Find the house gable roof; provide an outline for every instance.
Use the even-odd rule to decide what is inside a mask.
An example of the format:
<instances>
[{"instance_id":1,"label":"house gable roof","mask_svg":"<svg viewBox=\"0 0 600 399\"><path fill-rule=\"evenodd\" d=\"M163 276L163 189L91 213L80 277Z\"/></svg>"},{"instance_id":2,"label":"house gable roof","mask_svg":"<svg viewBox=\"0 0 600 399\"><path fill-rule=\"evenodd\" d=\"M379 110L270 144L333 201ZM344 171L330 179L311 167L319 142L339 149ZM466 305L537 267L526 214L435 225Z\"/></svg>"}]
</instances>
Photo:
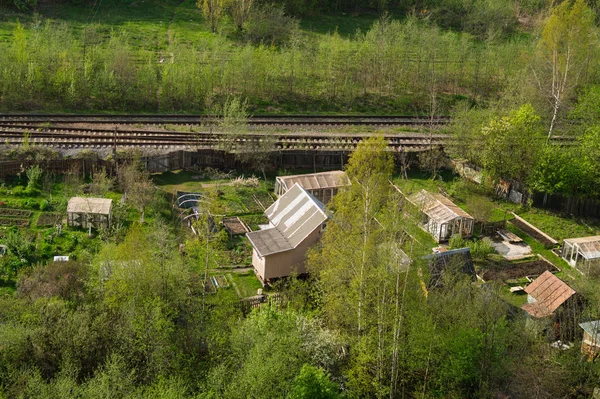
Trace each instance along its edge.
<instances>
[{"instance_id":1,"label":"house gable roof","mask_svg":"<svg viewBox=\"0 0 600 399\"><path fill-rule=\"evenodd\" d=\"M323 204L297 183L265 211L272 227L246 234L253 246L262 257L296 248L302 241L328 218Z\"/></svg>"},{"instance_id":2,"label":"house gable roof","mask_svg":"<svg viewBox=\"0 0 600 399\"><path fill-rule=\"evenodd\" d=\"M526 311L532 316L540 318L549 316L572 296L577 292L549 271L546 271L525 288L525 292L535 299L535 303L529 303L522 306L522 309Z\"/></svg>"}]
</instances>

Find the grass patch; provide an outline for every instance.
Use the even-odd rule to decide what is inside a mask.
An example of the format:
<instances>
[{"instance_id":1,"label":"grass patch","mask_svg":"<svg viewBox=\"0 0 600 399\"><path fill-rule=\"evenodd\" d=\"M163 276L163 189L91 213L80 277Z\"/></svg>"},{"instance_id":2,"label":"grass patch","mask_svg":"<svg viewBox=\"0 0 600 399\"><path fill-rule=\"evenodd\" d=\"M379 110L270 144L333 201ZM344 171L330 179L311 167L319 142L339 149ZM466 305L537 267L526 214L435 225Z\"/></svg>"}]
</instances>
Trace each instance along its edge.
<instances>
[{"instance_id":1,"label":"grass patch","mask_svg":"<svg viewBox=\"0 0 600 399\"><path fill-rule=\"evenodd\" d=\"M252 269L244 273L229 273L228 275L235 284L239 291L242 297L248 297L257 295L257 289L263 288L262 285L254 273Z\"/></svg>"},{"instance_id":2,"label":"grass patch","mask_svg":"<svg viewBox=\"0 0 600 399\"><path fill-rule=\"evenodd\" d=\"M524 219L532 224L556 240L561 241L566 238L572 238L596 235L600 235L600 221L596 220L587 220L561 215L545 210L534 208L523 211L515 212Z\"/></svg>"},{"instance_id":3,"label":"grass patch","mask_svg":"<svg viewBox=\"0 0 600 399\"><path fill-rule=\"evenodd\" d=\"M450 170L443 170L437 179L433 180L429 172L418 170L408 170L408 179L403 179L399 176L394 176L393 181L402 191L406 195L412 194L424 189L431 192L439 192L440 188L447 190L453 182L457 181L458 177Z\"/></svg>"}]
</instances>

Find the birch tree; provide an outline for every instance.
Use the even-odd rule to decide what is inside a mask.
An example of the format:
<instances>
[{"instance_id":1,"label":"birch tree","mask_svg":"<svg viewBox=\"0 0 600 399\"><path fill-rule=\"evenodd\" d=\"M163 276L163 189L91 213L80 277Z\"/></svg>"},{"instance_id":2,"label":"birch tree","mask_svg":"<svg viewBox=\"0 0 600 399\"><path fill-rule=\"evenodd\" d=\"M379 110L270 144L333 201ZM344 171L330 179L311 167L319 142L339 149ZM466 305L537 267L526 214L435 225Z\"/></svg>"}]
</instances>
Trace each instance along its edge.
<instances>
[{"instance_id":1,"label":"birch tree","mask_svg":"<svg viewBox=\"0 0 600 399\"><path fill-rule=\"evenodd\" d=\"M538 45L537 57L533 69L535 79L540 91L550 104L552 114L546 141L550 140L560 115L569 96L585 75L597 46L594 24L594 14L584 0L577 0L574 2L566 1L555 7L545 23L541 39Z\"/></svg>"},{"instance_id":2,"label":"birch tree","mask_svg":"<svg viewBox=\"0 0 600 399\"><path fill-rule=\"evenodd\" d=\"M204 16L210 24L211 29L213 33L217 32L219 22L229 3L229 0L197 0L197 6L201 9Z\"/></svg>"}]
</instances>

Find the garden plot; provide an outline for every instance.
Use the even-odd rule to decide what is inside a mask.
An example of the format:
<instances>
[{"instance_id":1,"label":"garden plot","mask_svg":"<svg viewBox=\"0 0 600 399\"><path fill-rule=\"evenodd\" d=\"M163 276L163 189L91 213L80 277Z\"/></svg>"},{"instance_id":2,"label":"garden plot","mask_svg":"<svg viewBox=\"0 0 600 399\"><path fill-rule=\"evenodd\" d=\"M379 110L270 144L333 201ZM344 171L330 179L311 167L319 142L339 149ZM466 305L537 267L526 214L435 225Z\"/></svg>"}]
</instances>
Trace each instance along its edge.
<instances>
[{"instance_id":1,"label":"garden plot","mask_svg":"<svg viewBox=\"0 0 600 399\"><path fill-rule=\"evenodd\" d=\"M247 225L242 221L241 221L239 217L235 216L236 217L229 217L223 218L223 224L230 235L239 235L244 234L250 231Z\"/></svg>"},{"instance_id":2,"label":"garden plot","mask_svg":"<svg viewBox=\"0 0 600 399\"><path fill-rule=\"evenodd\" d=\"M0 225L5 226L12 226L27 227L29 224L29 219L15 218L6 217L0 216Z\"/></svg>"},{"instance_id":3,"label":"garden plot","mask_svg":"<svg viewBox=\"0 0 600 399\"><path fill-rule=\"evenodd\" d=\"M485 281L495 281L504 282L508 280L515 280L527 277L534 278L542 274L543 272L548 271L555 273L560 271L559 269L544 259L538 259L534 261L514 263L505 263L497 264L483 271L480 276Z\"/></svg>"},{"instance_id":4,"label":"garden plot","mask_svg":"<svg viewBox=\"0 0 600 399\"><path fill-rule=\"evenodd\" d=\"M39 217L36 224L39 227L54 226L62 222L63 215L59 213L42 213Z\"/></svg>"},{"instance_id":5,"label":"garden plot","mask_svg":"<svg viewBox=\"0 0 600 399\"><path fill-rule=\"evenodd\" d=\"M27 218L31 217L32 211L20 209L14 209L0 208L0 217L4 217Z\"/></svg>"}]
</instances>

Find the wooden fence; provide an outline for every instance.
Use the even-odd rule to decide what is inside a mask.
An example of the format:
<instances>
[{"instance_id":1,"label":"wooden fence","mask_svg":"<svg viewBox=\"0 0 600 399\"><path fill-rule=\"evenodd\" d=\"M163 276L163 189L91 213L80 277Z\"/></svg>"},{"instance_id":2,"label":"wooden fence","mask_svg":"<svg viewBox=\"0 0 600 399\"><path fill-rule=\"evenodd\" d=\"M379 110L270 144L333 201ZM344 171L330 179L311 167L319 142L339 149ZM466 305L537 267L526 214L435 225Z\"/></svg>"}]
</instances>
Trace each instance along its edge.
<instances>
[{"instance_id":1,"label":"wooden fence","mask_svg":"<svg viewBox=\"0 0 600 399\"><path fill-rule=\"evenodd\" d=\"M534 206L539 208L562 212L569 215L594 218L600 218L600 203L597 199L587 198L566 197L560 194L553 194L535 193L532 197Z\"/></svg>"},{"instance_id":2,"label":"wooden fence","mask_svg":"<svg viewBox=\"0 0 600 399\"><path fill-rule=\"evenodd\" d=\"M194 152L180 150L165 154L142 157L141 161L150 173L158 173L195 167L203 168L210 167L225 170L248 168L252 165L245 165L238 160L235 155L224 151L214 150L202 150ZM274 170L278 168L307 169L314 171L340 169L347 163L350 152L344 151L333 151L329 152L315 151L303 151L294 151L276 152L271 155L267 170ZM113 172L116 163L100 159L56 159L41 161L0 161L0 177L15 176L25 172L29 167L37 164L46 171L58 174L63 174L77 167L83 174L90 174L94 168L103 167Z\"/></svg>"}]
</instances>

